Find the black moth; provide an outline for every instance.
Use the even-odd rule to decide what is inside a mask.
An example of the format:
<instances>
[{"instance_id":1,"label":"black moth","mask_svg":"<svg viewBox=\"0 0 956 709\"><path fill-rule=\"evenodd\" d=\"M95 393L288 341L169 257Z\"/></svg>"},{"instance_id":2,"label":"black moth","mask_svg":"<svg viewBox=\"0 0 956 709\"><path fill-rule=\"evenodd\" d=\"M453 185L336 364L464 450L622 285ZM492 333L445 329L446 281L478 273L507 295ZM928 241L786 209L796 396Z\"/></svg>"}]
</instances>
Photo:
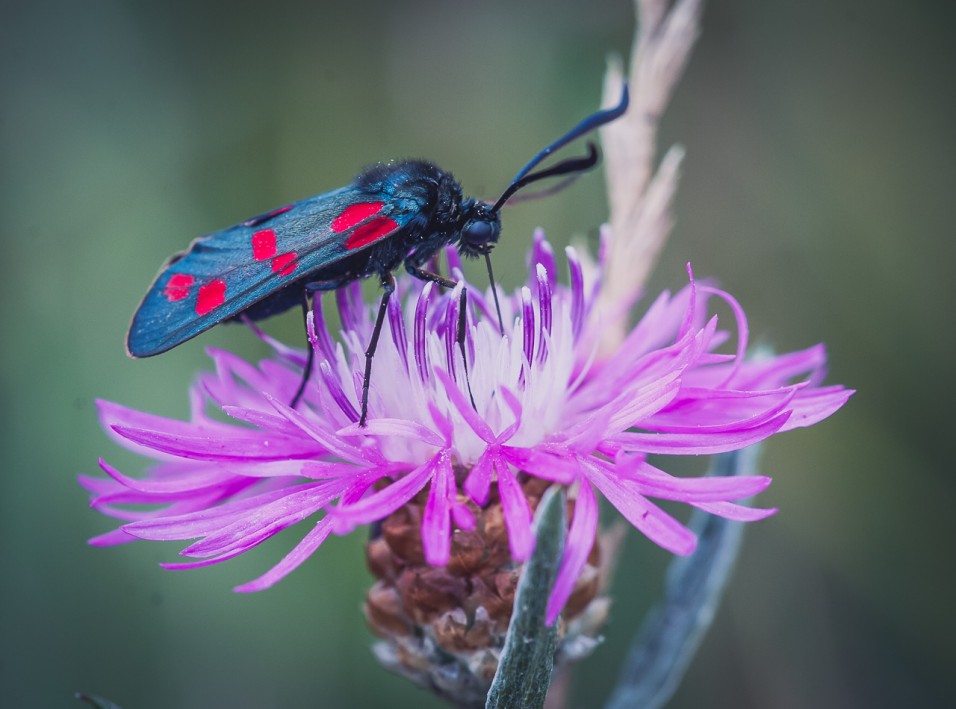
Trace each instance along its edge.
<instances>
[{"instance_id":1,"label":"black moth","mask_svg":"<svg viewBox=\"0 0 956 709\"><path fill-rule=\"evenodd\" d=\"M127 352L134 357L147 357L169 350L219 323L237 319L259 320L301 304L307 310L309 292L337 289L357 279L378 276L384 293L366 355L360 422L365 426L371 365L395 282L393 272L402 265L413 276L451 288L458 284L426 268L439 249L452 244L466 257L484 256L493 282L489 255L501 232L500 209L517 191L536 181L564 175L571 178L597 165L597 149L589 142L587 156L568 159L536 172L531 171L551 153L575 139L623 115L629 102L626 85L617 106L592 114L529 161L494 204L463 197L461 187L451 174L426 161L405 161L375 165L362 172L349 185L279 208L195 240L186 251L176 255L162 268L133 317L127 339ZM303 379L290 405L297 405L311 372L313 351L310 346ZM461 305L458 337L463 357L465 304Z\"/></svg>"}]
</instances>

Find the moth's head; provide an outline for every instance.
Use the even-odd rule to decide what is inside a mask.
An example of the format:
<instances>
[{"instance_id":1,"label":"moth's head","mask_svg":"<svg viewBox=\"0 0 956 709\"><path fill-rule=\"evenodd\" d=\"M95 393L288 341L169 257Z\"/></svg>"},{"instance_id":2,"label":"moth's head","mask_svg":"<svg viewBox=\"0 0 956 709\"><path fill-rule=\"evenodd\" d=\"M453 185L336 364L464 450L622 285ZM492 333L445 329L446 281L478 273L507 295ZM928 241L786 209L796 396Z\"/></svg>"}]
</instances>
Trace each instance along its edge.
<instances>
[{"instance_id":1,"label":"moth's head","mask_svg":"<svg viewBox=\"0 0 956 709\"><path fill-rule=\"evenodd\" d=\"M466 257L475 257L489 253L497 242L500 236L501 226L499 213L486 203L476 200L466 200L462 205L462 216L459 243L459 252Z\"/></svg>"}]
</instances>

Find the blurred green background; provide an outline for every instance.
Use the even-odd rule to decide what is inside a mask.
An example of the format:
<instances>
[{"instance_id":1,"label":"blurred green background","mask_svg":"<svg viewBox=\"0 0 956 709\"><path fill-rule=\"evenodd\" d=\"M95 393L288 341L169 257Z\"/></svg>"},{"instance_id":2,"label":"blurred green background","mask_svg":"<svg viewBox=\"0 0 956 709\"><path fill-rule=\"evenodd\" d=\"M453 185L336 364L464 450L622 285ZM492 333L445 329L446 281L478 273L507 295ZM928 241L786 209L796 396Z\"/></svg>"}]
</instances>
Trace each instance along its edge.
<instances>
[{"instance_id":1,"label":"blurred green background","mask_svg":"<svg viewBox=\"0 0 956 709\"><path fill-rule=\"evenodd\" d=\"M76 689L106 695L126 709L169 707L427 707L439 702L375 665L359 606L369 580L362 558L362 534L330 541L301 569L269 592L240 596L229 589L269 568L302 532L298 530L218 568L182 573L163 572L156 563L174 559L179 546L143 543L105 550L86 547L85 539L111 528L108 520L90 511L74 474L94 471L100 454L132 474L141 464L106 440L93 415L96 396L168 415L186 415L185 390L209 345L227 346L254 358L266 352L243 328L220 328L159 358L131 362L122 349L128 319L162 261L192 238L286 202L345 184L363 164L390 157L422 156L454 171L470 195L494 197L526 158L597 105L606 53L628 51L633 23L629 0L601 2L222 3L3 2L0 24L0 171L3 457L0 497L0 706L69 707ZM768 445L763 462L776 481L760 502L781 508L779 516L751 527L726 600L672 707L850 707L953 706L956 633L954 475L948 443L954 429L954 238L952 220L956 179L956 48L950 3L744 0L708 6L703 35L662 128L663 145L681 141L688 149L674 232L649 288L680 288L688 259L698 275L715 275L747 308L754 336L782 351L826 341L832 361L831 379L861 390L843 411L813 430L793 432ZM606 695L631 634L660 589L666 555L633 533L624 551L606 643L576 673L572 706L595 707ZM588 177L558 197L509 208L496 263L505 286L515 287L533 226L542 225L558 244L574 236L594 237L606 214L601 177ZM297 315L270 322L270 331L290 342L302 336Z\"/></svg>"}]
</instances>

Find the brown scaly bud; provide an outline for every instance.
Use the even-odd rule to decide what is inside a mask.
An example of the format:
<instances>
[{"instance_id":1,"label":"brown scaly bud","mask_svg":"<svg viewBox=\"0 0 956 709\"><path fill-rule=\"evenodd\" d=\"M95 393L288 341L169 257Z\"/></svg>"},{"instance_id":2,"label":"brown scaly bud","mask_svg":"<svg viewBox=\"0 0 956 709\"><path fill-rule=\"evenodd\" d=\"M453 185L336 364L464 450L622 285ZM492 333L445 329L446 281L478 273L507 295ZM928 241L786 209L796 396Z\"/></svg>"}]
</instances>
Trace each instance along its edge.
<instances>
[{"instance_id":1,"label":"brown scaly bud","mask_svg":"<svg viewBox=\"0 0 956 709\"><path fill-rule=\"evenodd\" d=\"M377 580L366 596L365 611L370 628L382 639L373 650L385 666L461 706L483 706L504 644L522 565L512 562L503 512L495 487L486 506L480 507L461 495L458 501L470 507L477 521L474 530L454 529L449 563L443 567L432 567L425 562L421 540L421 520L427 499L428 489L386 519L367 545L368 567ZM559 642L555 657L556 664L579 659L589 654L600 641L599 632L608 615L609 601L603 594L616 544L610 544L612 553L606 553L607 540L596 538L591 553L559 621ZM525 478L521 484L533 511L549 484L535 478Z\"/></svg>"}]
</instances>

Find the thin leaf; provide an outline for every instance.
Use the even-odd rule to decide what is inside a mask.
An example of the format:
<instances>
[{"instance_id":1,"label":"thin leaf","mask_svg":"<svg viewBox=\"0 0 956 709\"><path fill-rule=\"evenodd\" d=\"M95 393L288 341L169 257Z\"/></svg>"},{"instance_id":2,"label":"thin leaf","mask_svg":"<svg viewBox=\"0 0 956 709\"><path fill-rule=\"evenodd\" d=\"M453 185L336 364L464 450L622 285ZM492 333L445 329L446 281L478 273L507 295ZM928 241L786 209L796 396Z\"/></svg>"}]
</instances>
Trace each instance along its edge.
<instances>
[{"instance_id":1,"label":"thin leaf","mask_svg":"<svg viewBox=\"0 0 956 709\"><path fill-rule=\"evenodd\" d=\"M649 613L634 641L620 674L618 684L606 705L606 709L624 709L632 707L656 709L665 705L677 689L715 615L739 550L743 524L696 510L688 525L698 536L698 547L691 556L674 558L668 569L664 601ZM716 456L708 474L718 476L749 476L756 467L759 446L752 446L743 450Z\"/></svg>"},{"instance_id":2,"label":"thin leaf","mask_svg":"<svg viewBox=\"0 0 956 709\"><path fill-rule=\"evenodd\" d=\"M535 550L526 564L516 592L514 609L498 669L487 697L486 709L501 709L518 707L533 709L543 707L550 683L553 659L557 641L557 622L550 627L545 626L545 613L549 596L562 556L566 531L565 508L565 497L562 490L552 486L544 495L535 516L534 529L536 540Z\"/></svg>"}]
</instances>

